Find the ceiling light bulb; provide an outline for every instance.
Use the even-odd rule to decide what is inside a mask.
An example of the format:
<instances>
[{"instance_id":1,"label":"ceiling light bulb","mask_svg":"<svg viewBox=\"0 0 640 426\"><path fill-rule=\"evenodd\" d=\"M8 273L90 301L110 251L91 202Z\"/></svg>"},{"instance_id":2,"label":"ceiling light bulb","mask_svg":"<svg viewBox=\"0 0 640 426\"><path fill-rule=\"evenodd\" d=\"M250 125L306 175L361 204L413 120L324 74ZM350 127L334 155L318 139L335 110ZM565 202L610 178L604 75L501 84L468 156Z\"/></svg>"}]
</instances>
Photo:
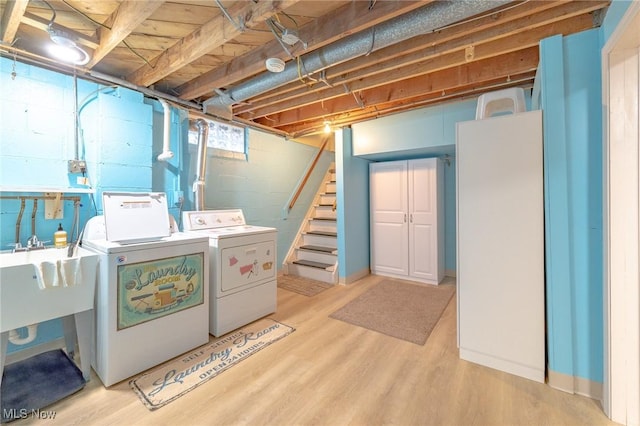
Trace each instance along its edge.
<instances>
[{"instance_id":1,"label":"ceiling light bulb","mask_svg":"<svg viewBox=\"0 0 640 426\"><path fill-rule=\"evenodd\" d=\"M78 46L70 34L54 28L50 25L47 29L49 35L54 44L49 47L49 51L59 59L63 61L77 65L84 65L88 63L90 59L89 55L85 50Z\"/></svg>"},{"instance_id":2,"label":"ceiling light bulb","mask_svg":"<svg viewBox=\"0 0 640 426\"><path fill-rule=\"evenodd\" d=\"M330 133L331 131L331 126L329 121L324 121L324 132L326 133Z\"/></svg>"},{"instance_id":3,"label":"ceiling light bulb","mask_svg":"<svg viewBox=\"0 0 640 426\"><path fill-rule=\"evenodd\" d=\"M61 30L56 29L51 26L49 26L47 31L49 35L51 40L58 45L69 47L77 47L75 42L70 35Z\"/></svg>"},{"instance_id":4,"label":"ceiling light bulb","mask_svg":"<svg viewBox=\"0 0 640 426\"><path fill-rule=\"evenodd\" d=\"M48 49L50 53L60 60L69 63L77 65L84 65L89 62L90 58L87 52L77 46L73 47L69 47L57 44L51 44Z\"/></svg>"}]
</instances>

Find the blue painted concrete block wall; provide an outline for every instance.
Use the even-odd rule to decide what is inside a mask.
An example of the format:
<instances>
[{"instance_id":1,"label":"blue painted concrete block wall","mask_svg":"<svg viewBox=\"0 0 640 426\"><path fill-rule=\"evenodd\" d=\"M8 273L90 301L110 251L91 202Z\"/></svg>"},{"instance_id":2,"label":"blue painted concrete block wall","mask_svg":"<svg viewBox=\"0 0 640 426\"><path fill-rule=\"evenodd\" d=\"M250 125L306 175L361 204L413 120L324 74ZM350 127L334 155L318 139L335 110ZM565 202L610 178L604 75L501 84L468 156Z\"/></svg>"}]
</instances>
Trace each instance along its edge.
<instances>
[{"instance_id":1,"label":"blue painted concrete block wall","mask_svg":"<svg viewBox=\"0 0 640 426\"><path fill-rule=\"evenodd\" d=\"M603 382L603 235L602 213L603 205L601 87L600 56L600 35L597 29L565 37L558 36L543 40L541 44L541 66L542 106L544 117L545 172L546 272L548 339L548 368L555 372L596 382Z\"/></svg>"},{"instance_id":2,"label":"blue painted concrete block wall","mask_svg":"<svg viewBox=\"0 0 640 426\"><path fill-rule=\"evenodd\" d=\"M302 144L273 135L250 129L248 133L248 153L246 161L208 155L205 182L205 209L219 209L242 208L247 222L254 225L274 227L278 229L278 268L280 268L287 252L292 243L323 178L334 158L333 152L325 151L321 156L309 179L292 210L285 214L286 206L298 183L313 160L318 151L317 147ZM195 175L196 165L195 147L191 146L190 180Z\"/></svg>"},{"instance_id":3,"label":"blue painted concrete block wall","mask_svg":"<svg viewBox=\"0 0 640 426\"><path fill-rule=\"evenodd\" d=\"M83 141L89 177L97 189L96 203L98 213L102 212L101 193L105 191L152 191L152 144L153 140L152 107L144 103L142 94L126 89L119 88L115 90L108 90L98 93L95 101L84 108L81 116L83 125Z\"/></svg>"},{"instance_id":4,"label":"blue painted concrete block wall","mask_svg":"<svg viewBox=\"0 0 640 426\"><path fill-rule=\"evenodd\" d=\"M369 273L370 245L369 202L369 161L352 155L353 146L352 139L352 129L346 128L340 132L336 132L336 164L338 235L338 257L339 279L342 284L347 284Z\"/></svg>"},{"instance_id":5,"label":"blue painted concrete block wall","mask_svg":"<svg viewBox=\"0 0 640 426\"><path fill-rule=\"evenodd\" d=\"M151 107L144 104L142 94L126 89L113 89L80 79L77 80L77 98L79 130L76 143L74 110L76 106L73 77L0 58L0 168L0 185L3 189L1 196L43 196L45 191L62 191L64 195L80 197L80 229L91 216L101 213L101 191L106 190L151 190ZM50 242L59 222L70 233L74 214L73 201L63 201L63 219L44 219L44 201L40 198L35 216L35 232L41 240ZM13 199L0 199L0 246L6 250L16 239L15 233L20 201ZM78 175L68 173L68 160L76 158L88 161L86 174L95 193L65 193L88 188L77 183ZM42 324L39 328L38 338L26 347L37 345L61 336L61 324L55 320ZM19 239L23 245L33 232L30 221L33 201L29 198L21 224ZM24 349L10 344L9 351ZM69 239L77 238L77 231Z\"/></svg>"}]
</instances>

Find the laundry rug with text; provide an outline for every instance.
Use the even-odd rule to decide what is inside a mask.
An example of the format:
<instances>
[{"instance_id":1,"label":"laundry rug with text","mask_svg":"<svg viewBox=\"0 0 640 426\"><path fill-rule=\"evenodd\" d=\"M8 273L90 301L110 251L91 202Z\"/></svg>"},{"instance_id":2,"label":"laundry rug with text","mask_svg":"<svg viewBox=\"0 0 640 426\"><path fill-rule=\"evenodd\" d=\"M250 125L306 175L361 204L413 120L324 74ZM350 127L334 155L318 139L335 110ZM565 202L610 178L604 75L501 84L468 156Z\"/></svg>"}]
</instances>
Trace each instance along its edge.
<instances>
[{"instance_id":1,"label":"laundry rug with text","mask_svg":"<svg viewBox=\"0 0 640 426\"><path fill-rule=\"evenodd\" d=\"M271 319L266 318L257 321L229 334L212 341L192 351L159 366L133 379L129 383L146 407L153 411L173 401L199 386L207 382L238 363L273 343L292 333L296 329Z\"/></svg>"}]
</instances>

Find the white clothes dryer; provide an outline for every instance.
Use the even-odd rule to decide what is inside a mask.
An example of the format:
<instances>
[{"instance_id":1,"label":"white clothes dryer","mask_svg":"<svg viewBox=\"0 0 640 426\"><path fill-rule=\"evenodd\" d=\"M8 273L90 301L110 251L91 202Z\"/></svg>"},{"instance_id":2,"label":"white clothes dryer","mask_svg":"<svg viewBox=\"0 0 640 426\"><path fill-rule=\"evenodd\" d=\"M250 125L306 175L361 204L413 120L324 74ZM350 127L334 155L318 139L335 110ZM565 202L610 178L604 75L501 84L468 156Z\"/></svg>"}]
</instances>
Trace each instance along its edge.
<instances>
[{"instance_id":1,"label":"white clothes dryer","mask_svg":"<svg viewBox=\"0 0 640 426\"><path fill-rule=\"evenodd\" d=\"M172 233L166 201L163 193L103 193L105 216L97 216L89 220L83 232L82 244L84 248L99 254L98 279L95 298L95 330L92 348L92 366L105 386L109 386L191 350L208 342L209 296L208 237L178 232Z\"/></svg>"},{"instance_id":2,"label":"white clothes dryer","mask_svg":"<svg viewBox=\"0 0 640 426\"><path fill-rule=\"evenodd\" d=\"M220 336L272 313L276 311L277 303L277 228L247 225L241 209L190 211L183 212L183 227L186 234L205 235L209 238L210 280L210 313L209 332L215 336Z\"/></svg>"}]
</instances>

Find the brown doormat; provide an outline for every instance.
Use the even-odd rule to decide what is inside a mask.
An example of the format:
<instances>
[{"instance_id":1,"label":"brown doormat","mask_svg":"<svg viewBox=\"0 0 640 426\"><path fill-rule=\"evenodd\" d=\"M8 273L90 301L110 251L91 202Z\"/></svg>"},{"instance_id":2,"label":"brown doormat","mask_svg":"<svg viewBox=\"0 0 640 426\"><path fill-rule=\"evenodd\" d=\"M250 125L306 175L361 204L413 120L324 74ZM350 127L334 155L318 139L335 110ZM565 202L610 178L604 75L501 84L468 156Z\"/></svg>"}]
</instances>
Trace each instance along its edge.
<instances>
[{"instance_id":1,"label":"brown doormat","mask_svg":"<svg viewBox=\"0 0 640 426\"><path fill-rule=\"evenodd\" d=\"M335 312L329 317L420 345L424 345L431 332L440 318L455 291L455 285L442 285L414 284L397 280L384 280L368 290Z\"/></svg>"},{"instance_id":2,"label":"brown doormat","mask_svg":"<svg viewBox=\"0 0 640 426\"><path fill-rule=\"evenodd\" d=\"M332 287L331 284L311 279L292 275L282 275L277 277L277 286L281 288L307 296L312 297Z\"/></svg>"},{"instance_id":3,"label":"brown doormat","mask_svg":"<svg viewBox=\"0 0 640 426\"><path fill-rule=\"evenodd\" d=\"M211 342L155 368L130 381L129 384L147 408L154 410L171 402L210 380L255 353L295 331L294 328L268 318L264 318Z\"/></svg>"}]
</instances>

